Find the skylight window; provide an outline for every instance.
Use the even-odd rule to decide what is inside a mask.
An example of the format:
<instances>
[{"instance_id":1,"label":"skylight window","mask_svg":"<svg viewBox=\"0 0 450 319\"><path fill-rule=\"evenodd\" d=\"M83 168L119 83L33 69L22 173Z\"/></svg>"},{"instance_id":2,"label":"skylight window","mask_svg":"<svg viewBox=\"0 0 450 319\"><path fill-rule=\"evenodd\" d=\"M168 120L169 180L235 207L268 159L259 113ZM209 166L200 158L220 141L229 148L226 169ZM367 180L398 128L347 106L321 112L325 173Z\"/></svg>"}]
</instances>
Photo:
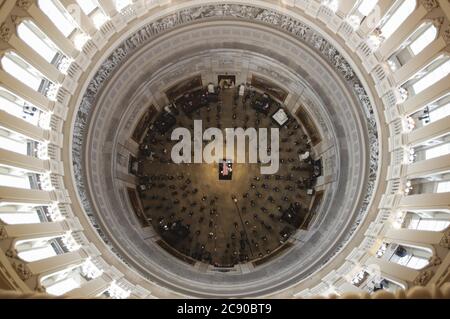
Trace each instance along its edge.
<instances>
[{"instance_id":1,"label":"skylight window","mask_svg":"<svg viewBox=\"0 0 450 319\"><path fill-rule=\"evenodd\" d=\"M450 73L450 59L443 64L438 67L429 73L413 85L413 89L416 94L418 94L434 84L446 76Z\"/></svg>"},{"instance_id":2,"label":"skylight window","mask_svg":"<svg viewBox=\"0 0 450 319\"><path fill-rule=\"evenodd\" d=\"M425 32L424 32L414 41L410 44L410 48L414 55L418 54L430 44L436 38L437 32L437 28L433 25L432 25L427 28Z\"/></svg>"},{"instance_id":3,"label":"skylight window","mask_svg":"<svg viewBox=\"0 0 450 319\"><path fill-rule=\"evenodd\" d=\"M58 51L54 45L50 44L50 40L30 21L23 21L18 27L18 34L21 39L25 42L35 51L44 58L47 62L51 63Z\"/></svg>"},{"instance_id":4,"label":"skylight window","mask_svg":"<svg viewBox=\"0 0 450 319\"><path fill-rule=\"evenodd\" d=\"M2 58L1 63L5 71L13 76L20 81L36 91L38 90L44 77L35 69L21 58L14 53L9 52Z\"/></svg>"},{"instance_id":5,"label":"skylight window","mask_svg":"<svg viewBox=\"0 0 450 319\"><path fill-rule=\"evenodd\" d=\"M445 181L447 182L440 182L438 185L437 189L437 193L441 193L450 192L450 181Z\"/></svg>"},{"instance_id":6,"label":"skylight window","mask_svg":"<svg viewBox=\"0 0 450 319\"><path fill-rule=\"evenodd\" d=\"M435 147L431 148L425 151L425 157L426 159L430 159L438 157L449 154L450 152L450 143L445 144Z\"/></svg>"},{"instance_id":7,"label":"skylight window","mask_svg":"<svg viewBox=\"0 0 450 319\"><path fill-rule=\"evenodd\" d=\"M53 0L39 0L38 4L41 10L46 14L66 38L73 32L76 27L75 24L69 14L63 9Z\"/></svg>"},{"instance_id":8,"label":"skylight window","mask_svg":"<svg viewBox=\"0 0 450 319\"><path fill-rule=\"evenodd\" d=\"M78 4L81 8L83 12L87 15L88 15L95 10L98 6L97 1L93 0L76 0Z\"/></svg>"},{"instance_id":9,"label":"skylight window","mask_svg":"<svg viewBox=\"0 0 450 319\"><path fill-rule=\"evenodd\" d=\"M23 251L18 253L18 256L22 259L29 262L40 260L52 257L57 255L55 251L52 246L48 244L46 246Z\"/></svg>"},{"instance_id":10,"label":"skylight window","mask_svg":"<svg viewBox=\"0 0 450 319\"><path fill-rule=\"evenodd\" d=\"M46 288L46 292L49 294L59 296L79 287L80 287L80 284L73 278L68 278L66 279L56 283L51 286Z\"/></svg>"},{"instance_id":11,"label":"skylight window","mask_svg":"<svg viewBox=\"0 0 450 319\"><path fill-rule=\"evenodd\" d=\"M408 17L412 13L416 7L416 0L404 0L402 4L395 10L388 20L381 29L382 35L385 39L389 38L400 26Z\"/></svg>"},{"instance_id":12,"label":"skylight window","mask_svg":"<svg viewBox=\"0 0 450 319\"><path fill-rule=\"evenodd\" d=\"M444 118L450 115L450 103L447 103L447 104L441 107L437 108L433 110L429 113L429 123L432 123Z\"/></svg>"},{"instance_id":13,"label":"skylight window","mask_svg":"<svg viewBox=\"0 0 450 319\"><path fill-rule=\"evenodd\" d=\"M358 7L358 11L364 16L368 16L373 10L377 4L378 2L378 0L363 0L359 6Z\"/></svg>"}]
</instances>

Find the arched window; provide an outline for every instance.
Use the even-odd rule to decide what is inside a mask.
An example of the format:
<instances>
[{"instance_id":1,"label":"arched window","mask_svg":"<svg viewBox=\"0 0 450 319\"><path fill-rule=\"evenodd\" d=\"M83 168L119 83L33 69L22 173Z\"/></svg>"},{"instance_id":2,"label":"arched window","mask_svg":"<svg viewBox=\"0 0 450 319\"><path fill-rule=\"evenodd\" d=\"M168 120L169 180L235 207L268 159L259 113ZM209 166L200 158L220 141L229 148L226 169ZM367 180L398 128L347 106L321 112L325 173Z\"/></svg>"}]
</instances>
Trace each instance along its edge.
<instances>
[{"instance_id":1,"label":"arched window","mask_svg":"<svg viewBox=\"0 0 450 319\"><path fill-rule=\"evenodd\" d=\"M18 29L18 33L19 37L48 62L53 63L55 59L60 52L56 45L32 22L28 20L26 20L19 24Z\"/></svg>"},{"instance_id":2,"label":"arched window","mask_svg":"<svg viewBox=\"0 0 450 319\"><path fill-rule=\"evenodd\" d=\"M450 154L450 143L446 143L435 147L430 148L425 151L425 159L430 159L438 157L445 155Z\"/></svg>"},{"instance_id":3,"label":"arched window","mask_svg":"<svg viewBox=\"0 0 450 319\"><path fill-rule=\"evenodd\" d=\"M422 126L425 126L438 121L445 118L450 115L450 94L447 94L439 98L435 101L429 104L423 109L413 114L412 116L421 122Z\"/></svg>"},{"instance_id":4,"label":"arched window","mask_svg":"<svg viewBox=\"0 0 450 319\"><path fill-rule=\"evenodd\" d=\"M24 155L29 155L29 149L30 141L26 137L22 135L6 129L0 127L0 148L10 151L18 153Z\"/></svg>"},{"instance_id":5,"label":"arched window","mask_svg":"<svg viewBox=\"0 0 450 319\"><path fill-rule=\"evenodd\" d=\"M415 35L415 38L409 46L410 49L413 54L413 55L417 55L424 49L432 42L435 40L438 32L437 28L432 24L425 27L423 31L421 29L421 31L420 35Z\"/></svg>"},{"instance_id":6,"label":"arched window","mask_svg":"<svg viewBox=\"0 0 450 319\"><path fill-rule=\"evenodd\" d=\"M0 186L3 186L19 188L29 189L31 188L30 177L31 174L22 170L4 166L0 164Z\"/></svg>"},{"instance_id":7,"label":"arched window","mask_svg":"<svg viewBox=\"0 0 450 319\"><path fill-rule=\"evenodd\" d=\"M443 181L438 183L436 192L439 193L443 193L450 192L450 181Z\"/></svg>"},{"instance_id":8,"label":"arched window","mask_svg":"<svg viewBox=\"0 0 450 319\"><path fill-rule=\"evenodd\" d=\"M29 123L42 128L47 129L49 128L51 114L42 111L31 103L24 100L15 94L11 92L0 86L0 109L16 117L21 118Z\"/></svg>"},{"instance_id":9,"label":"arched window","mask_svg":"<svg viewBox=\"0 0 450 319\"><path fill-rule=\"evenodd\" d=\"M381 28L381 35L386 39L388 39L401 25L409 16L413 12L417 5L415 0L403 0L401 4L393 10L386 22L385 22Z\"/></svg>"},{"instance_id":10,"label":"arched window","mask_svg":"<svg viewBox=\"0 0 450 319\"><path fill-rule=\"evenodd\" d=\"M38 3L39 8L44 12L55 25L59 30L65 37L69 37L77 27L76 23L70 15L58 1L54 0L39 0Z\"/></svg>"},{"instance_id":11,"label":"arched window","mask_svg":"<svg viewBox=\"0 0 450 319\"><path fill-rule=\"evenodd\" d=\"M412 85L413 91L414 89L415 94L418 94L425 90L445 77L450 73L450 59L445 58L443 63L438 66L432 70L426 73L426 75Z\"/></svg>"},{"instance_id":12,"label":"arched window","mask_svg":"<svg viewBox=\"0 0 450 319\"><path fill-rule=\"evenodd\" d=\"M321 3L323 5L329 8L334 12L336 12L338 8L339 4L338 0L322 0Z\"/></svg>"},{"instance_id":13,"label":"arched window","mask_svg":"<svg viewBox=\"0 0 450 319\"><path fill-rule=\"evenodd\" d=\"M359 5L357 8L357 12L364 16L368 16L373 10L378 3L378 0L363 0Z\"/></svg>"},{"instance_id":14,"label":"arched window","mask_svg":"<svg viewBox=\"0 0 450 319\"><path fill-rule=\"evenodd\" d=\"M101 29L100 28L105 22L109 20L109 18L104 12L96 0L77 0L77 2L81 8L84 13L85 14L91 18L93 22L97 29Z\"/></svg>"},{"instance_id":15,"label":"arched window","mask_svg":"<svg viewBox=\"0 0 450 319\"><path fill-rule=\"evenodd\" d=\"M400 47L389 59L388 62L393 72L410 61L413 57L417 55L421 52L432 42L436 39L438 29L431 23L427 22L420 26Z\"/></svg>"},{"instance_id":16,"label":"arched window","mask_svg":"<svg viewBox=\"0 0 450 319\"><path fill-rule=\"evenodd\" d=\"M390 262L393 262L406 267L419 270L423 268L428 265L429 259L432 255L432 252L424 248L420 248L401 245L393 244L390 244L394 249L393 253L389 259Z\"/></svg>"},{"instance_id":17,"label":"arched window","mask_svg":"<svg viewBox=\"0 0 450 319\"><path fill-rule=\"evenodd\" d=\"M444 118L448 116L450 116L450 103L447 103L447 104L429 111L429 119L430 119L429 123L432 123Z\"/></svg>"},{"instance_id":18,"label":"arched window","mask_svg":"<svg viewBox=\"0 0 450 319\"><path fill-rule=\"evenodd\" d=\"M39 207L34 207L23 205L6 205L0 207L0 220L7 224L31 224L40 223L42 218L41 215L41 211Z\"/></svg>"},{"instance_id":19,"label":"arched window","mask_svg":"<svg viewBox=\"0 0 450 319\"><path fill-rule=\"evenodd\" d=\"M43 75L32 66L23 59L13 52L7 52L0 61L4 70L11 75L34 90L39 92L42 84L45 79Z\"/></svg>"},{"instance_id":20,"label":"arched window","mask_svg":"<svg viewBox=\"0 0 450 319\"><path fill-rule=\"evenodd\" d=\"M55 237L47 237L43 238L26 240L22 240L18 241L15 247L18 253L18 257L23 260L27 262L31 262L48 258L58 255L57 250L58 250L56 241Z\"/></svg>"},{"instance_id":21,"label":"arched window","mask_svg":"<svg viewBox=\"0 0 450 319\"><path fill-rule=\"evenodd\" d=\"M69 292L74 289L80 287L80 283L75 277L69 276L69 277L62 279L47 287L46 288L46 292L51 295L60 296Z\"/></svg>"},{"instance_id":22,"label":"arched window","mask_svg":"<svg viewBox=\"0 0 450 319\"><path fill-rule=\"evenodd\" d=\"M97 1L93 0L76 0L78 4L86 15L88 15L94 11L98 6L98 5Z\"/></svg>"},{"instance_id":23,"label":"arched window","mask_svg":"<svg viewBox=\"0 0 450 319\"><path fill-rule=\"evenodd\" d=\"M450 223L450 214L444 212L436 211L424 211L422 212L405 212L403 219L402 228L429 231L441 231L447 228Z\"/></svg>"},{"instance_id":24,"label":"arched window","mask_svg":"<svg viewBox=\"0 0 450 319\"><path fill-rule=\"evenodd\" d=\"M352 14L347 18L347 22L356 30L361 24L362 21L368 16L370 15L375 8L378 2L378 0L362 0L359 5L357 5Z\"/></svg>"}]
</instances>

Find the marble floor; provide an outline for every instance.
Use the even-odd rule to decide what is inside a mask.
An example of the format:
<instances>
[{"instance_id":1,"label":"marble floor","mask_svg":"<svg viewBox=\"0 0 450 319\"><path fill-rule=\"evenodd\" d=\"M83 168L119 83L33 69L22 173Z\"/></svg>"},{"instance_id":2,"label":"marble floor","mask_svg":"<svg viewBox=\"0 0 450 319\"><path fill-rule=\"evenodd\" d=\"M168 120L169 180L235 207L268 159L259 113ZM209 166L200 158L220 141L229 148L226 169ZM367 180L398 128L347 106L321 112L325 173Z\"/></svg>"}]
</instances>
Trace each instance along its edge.
<instances>
[{"instance_id":1,"label":"marble floor","mask_svg":"<svg viewBox=\"0 0 450 319\"><path fill-rule=\"evenodd\" d=\"M260 164L245 164L233 163L232 180L219 180L218 171L218 164L173 164L170 155L172 147L176 142L170 139L171 131L163 135L150 131L144 141L152 148L153 157L140 157L141 183L147 185L146 190L139 192L146 217L167 245L191 259L223 267L230 267L238 263L253 261L267 257L277 251L298 228L306 228L312 196L306 192L314 184L313 165L308 161L299 161L299 155L310 149L306 136L297 122L292 117L287 126L280 129L280 169L275 175L261 175ZM251 98L237 98L235 88L220 92L218 102L212 103L188 116L181 111L176 117L178 127L185 127L193 131L193 121L199 119L203 120L203 129L210 127L227 128L242 127L269 128L278 126L270 117L277 109L272 108L269 116L256 112L251 106ZM296 210L296 222L287 219L285 211L290 207Z\"/></svg>"}]
</instances>

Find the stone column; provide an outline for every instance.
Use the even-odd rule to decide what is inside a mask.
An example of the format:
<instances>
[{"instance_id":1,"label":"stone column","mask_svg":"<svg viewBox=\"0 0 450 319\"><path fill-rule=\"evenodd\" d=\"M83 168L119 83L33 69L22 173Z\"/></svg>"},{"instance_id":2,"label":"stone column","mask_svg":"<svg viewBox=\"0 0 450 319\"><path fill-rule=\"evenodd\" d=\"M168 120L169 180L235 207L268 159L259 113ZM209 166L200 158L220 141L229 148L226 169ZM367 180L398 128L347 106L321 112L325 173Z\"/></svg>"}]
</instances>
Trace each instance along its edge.
<instances>
[{"instance_id":1,"label":"stone column","mask_svg":"<svg viewBox=\"0 0 450 319\"><path fill-rule=\"evenodd\" d=\"M423 5L419 5L417 9L411 13L408 17L394 33L385 41L381 45L377 53L383 61L385 60L394 53L405 40L418 28L423 21L423 18L427 15L430 10L426 9Z\"/></svg>"},{"instance_id":2,"label":"stone column","mask_svg":"<svg viewBox=\"0 0 450 319\"><path fill-rule=\"evenodd\" d=\"M417 55L413 57L405 64L400 68L393 73L394 82L398 85L402 85L410 79L426 65L430 63L439 56L444 53L446 48L448 44L441 35L431 43L422 51Z\"/></svg>"},{"instance_id":3,"label":"stone column","mask_svg":"<svg viewBox=\"0 0 450 319\"><path fill-rule=\"evenodd\" d=\"M87 16L75 0L59 0L73 18L77 23L83 32L90 35L93 35L97 30L95 26L90 17Z\"/></svg>"},{"instance_id":4,"label":"stone column","mask_svg":"<svg viewBox=\"0 0 450 319\"><path fill-rule=\"evenodd\" d=\"M427 194L421 194L405 196L401 197L397 208L401 210L418 211L443 210L450 211L450 193L431 193Z\"/></svg>"},{"instance_id":5,"label":"stone column","mask_svg":"<svg viewBox=\"0 0 450 319\"><path fill-rule=\"evenodd\" d=\"M406 177L410 179L423 177L446 172L450 171L450 153L449 155L445 155L427 160L420 161L406 166Z\"/></svg>"},{"instance_id":6,"label":"stone column","mask_svg":"<svg viewBox=\"0 0 450 319\"><path fill-rule=\"evenodd\" d=\"M50 38L65 55L72 58L76 58L78 52L75 48L73 43L69 39L65 37L53 23L40 9L37 5L37 3L34 3L30 5L25 5L24 9L26 9L29 14L33 19L35 23L41 30L45 30L46 35Z\"/></svg>"},{"instance_id":7,"label":"stone column","mask_svg":"<svg viewBox=\"0 0 450 319\"><path fill-rule=\"evenodd\" d=\"M102 8L108 16L113 17L117 12L115 5L113 1L114 0L98 0L98 2Z\"/></svg>"},{"instance_id":8,"label":"stone column","mask_svg":"<svg viewBox=\"0 0 450 319\"><path fill-rule=\"evenodd\" d=\"M376 7L374 9L369 15L363 22L357 32L359 34L363 36L366 35L370 34L378 25L379 21L376 21L376 18L380 18L380 19L385 16L394 3L392 0L379 0Z\"/></svg>"},{"instance_id":9,"label":"stone column","mask_svg":"<svg viewBox=\"0 0 450 319\"><path fill-rule=\"evenodd\" d=\"M20 38L16 34L12 34L11 38L9 40L9 44L13 47L16 52L19 52L20 56L29 63L40 72L49 80L54 83L62 83L64 76L55 66L51 64L41 56L29 46Z\"/></svg>"},{"instance_id":10,"label":"stone column","mask_svg":"<svg viewBox=\"0 0 450 319\"><path fill-rule=\"evenodd\" d=\"M14 93L38 107L45 111L53 111L54 106L54 102L50 101L47 97L31 88L0 68L0 84L10 91Z\"/></svg>"},{"instance_id":11,"label":"stone column","mask_svg":"<svg viewBox=\"0 0 450 319\"><path fill-rule=\"evenodd\" d=\"M69 296L73 298L91 298L96 297L107 289L111 283L110 278L106 274L102 274L102 275L94 279L87 282L80 287L73 290L68 293Z\"/></svg>"},{"instance_id":12,"label":"stone column","mask_svg":"<svg viewBox=\"0 0 450 319\"><path fill-rule=\"evenodd\" d=\"M450 92L450 75L448 75L425 90L416 95L410 97L401 105L399 105L399 110L401 114L406 115L410 115L416 112L426 106L426 105L435 101L446 94Z\"/></svg>"},{"instance_id":13,"label":"stone column","mask_svg":"<svg viewBox=\"0 0 450 319\"><path fill-rule=\"evenodd\" d=\"M410 268L388 261L375 257L371 257L366 261L366 265L379 266L382 276L385 275L390 278L394 279L394 281L400 282L404 281L410 283L412 283L418 276L420 272L417 270Z\"/></svg>"},{"instance_id":14,"label":"stone column","mask_svg":"<svg viewBox=\"0 0 450 319\"><path fill-rule=\"evenodd\" d=\"M450 130L450 116L441 119L437 121L427 125L414 130L406 135L405 144L412 146L419 145L429 140L435 139L443 136L447 134Z\"/></svg>"},{"instance_id":15,"label":"stone column","mask_svg":"<svg viewBox=\"0 0 450 319\"><path fill-rule=\"evenodd\" d=\"M29 224L22 224L6 225L0 226L0 239L19 239L23 240L28 239L34 239L46 237L54 237L63 236L66 232L70 231L69 223L65 221L60 222L52 222Z\"/></svg>"},{"instance_id":16,"label":"stone column","mask_svg":"<svg viewBox=\"0 0 450 319\"><path fill-rule=\"evenodd\" d=\"M429 231L410 229L395 229L391 228L386 232L385 237L388 241L394 242L400 244L404 243L413 245L420 244L431 245L435 244L439 244L443 236L442 232Z\"/></svg>"},{"instance_id":17,"label":"stone column","mask_svg":"<svg viewBox=\"0 0 450 319\"><path fill-rule=\"evenodd\" d=\"M21 203L26 204L51 205L54 200L51 192L41 190L33 189L26 189L16 188L12 187L0 186L0 192L1 196L0 201L0 205L7 203L15 203L19 204Z\"/></svg>"},{"instance_id":18,"label":"stone column","mask_svg":"<svg viewBox=\"0 0 450 319\"><path fill-rule=\"evenodd\" d=\"M42 160L34 157L28 156L10 151L2 149L0 149L0 164L20 168L31 172L40 173L44 173L49 171L56 174L60 174L62 170L62 163L54 161L46 160Z\"/></svg>"}]
</instances>

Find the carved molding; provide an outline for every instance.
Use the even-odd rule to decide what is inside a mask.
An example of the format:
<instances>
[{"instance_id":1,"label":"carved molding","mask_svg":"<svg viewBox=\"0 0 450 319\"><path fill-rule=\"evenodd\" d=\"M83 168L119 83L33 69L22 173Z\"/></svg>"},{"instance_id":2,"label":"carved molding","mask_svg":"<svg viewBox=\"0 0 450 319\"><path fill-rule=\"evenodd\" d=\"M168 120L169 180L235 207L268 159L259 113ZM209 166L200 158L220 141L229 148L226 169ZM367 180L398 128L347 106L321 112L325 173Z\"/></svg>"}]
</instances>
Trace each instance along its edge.
<instances>
[{"instance_id":1,"label":"carved molding","mask_svg":"<svg viewBox=\"0 0 450 319\"><path fill-rule=\"evenodd\" d=\"M434 274L435 273L431 270L426 269L426 270L421 271L420 273L414 281L413 284L419 286L425 286L433 276Z\"/></svg>"},{"instance_id":2,"label":"carved molding","mask_svg":"<svg viewBox=\"0 0 450 319\"><path fill-rule=\"evenodd\" d=\"M4 239L8 238L8 235L5 227L4 226L0 226L0 240L4 240Z\"/></svg>"},{"instance_id":3,"label":"carved molding","mask_svg":"<svg viewBox=\"0 0 450 319\"><path fill-rule=\"evenodd\" d=\"M8 42L11 37L13 32L11 28L7 23L3 23L0 27L0 40L5 41L3 42Z\"/></svg>"},{"instance_id":4,"label":"carved molding","mask_svg":"<svg viewBox=\"0 0 450 319\"><path fill-rule=\"evenodd\" d=\"M440 246L447 248L450 248L450 230L448 227L447 229L444 233L442 238L440 242Z\"/></svg>"},{"instance_id":5,"label":"carved molding","mask_svg":"<svg viewBox=\"0 0 450 319\"><path fill-rule=\"evenodd\" d=\"M442 32L442 36L447 45L450 45L450 24L448 24Z\"/></svg>"},{"instance_id":6,"label":"carved molding","mask_svg":"<svg viewBox=\"0 0 450 319\"><path fill-rule=\"evenodd\" d=\"M438 1L436 0L420 0L420 2L419 3L429 12L438 7L439 5Z\"/></svg>"},{"instance_id":7,"label":"carved molding","mask_svg":"<svg viewBox=\"0 0 450 319\"><path fill-rule=\"evenodd\" d=\"M16 6L25 10L29 9L34 2L33 0L17 0L16 5L18 5Z\"/></svg>"},{"instance_id":8,"label":"carved molding","mask_svg":"<svg viewBox=\"0 0 450 319\"><path fill-rule=\"evenodd\" d=\"M32 274L28 267L25 263L21 262L15 262L14 261L13 266L18 274L21 278L22 280L26 280L30 278L31 278Z\"/></svg>"},{"instance_id":9,"label":"carved molding","mask_svg":"<svg viewBox=\"0 0 450 319\"><path fill-rule=\"evenodd\" d=\"M442 262L441 258L437 256L434 255L429 258L429 263L428 267L431 267L440 265Z\"/></svg>"}]
</instances>

